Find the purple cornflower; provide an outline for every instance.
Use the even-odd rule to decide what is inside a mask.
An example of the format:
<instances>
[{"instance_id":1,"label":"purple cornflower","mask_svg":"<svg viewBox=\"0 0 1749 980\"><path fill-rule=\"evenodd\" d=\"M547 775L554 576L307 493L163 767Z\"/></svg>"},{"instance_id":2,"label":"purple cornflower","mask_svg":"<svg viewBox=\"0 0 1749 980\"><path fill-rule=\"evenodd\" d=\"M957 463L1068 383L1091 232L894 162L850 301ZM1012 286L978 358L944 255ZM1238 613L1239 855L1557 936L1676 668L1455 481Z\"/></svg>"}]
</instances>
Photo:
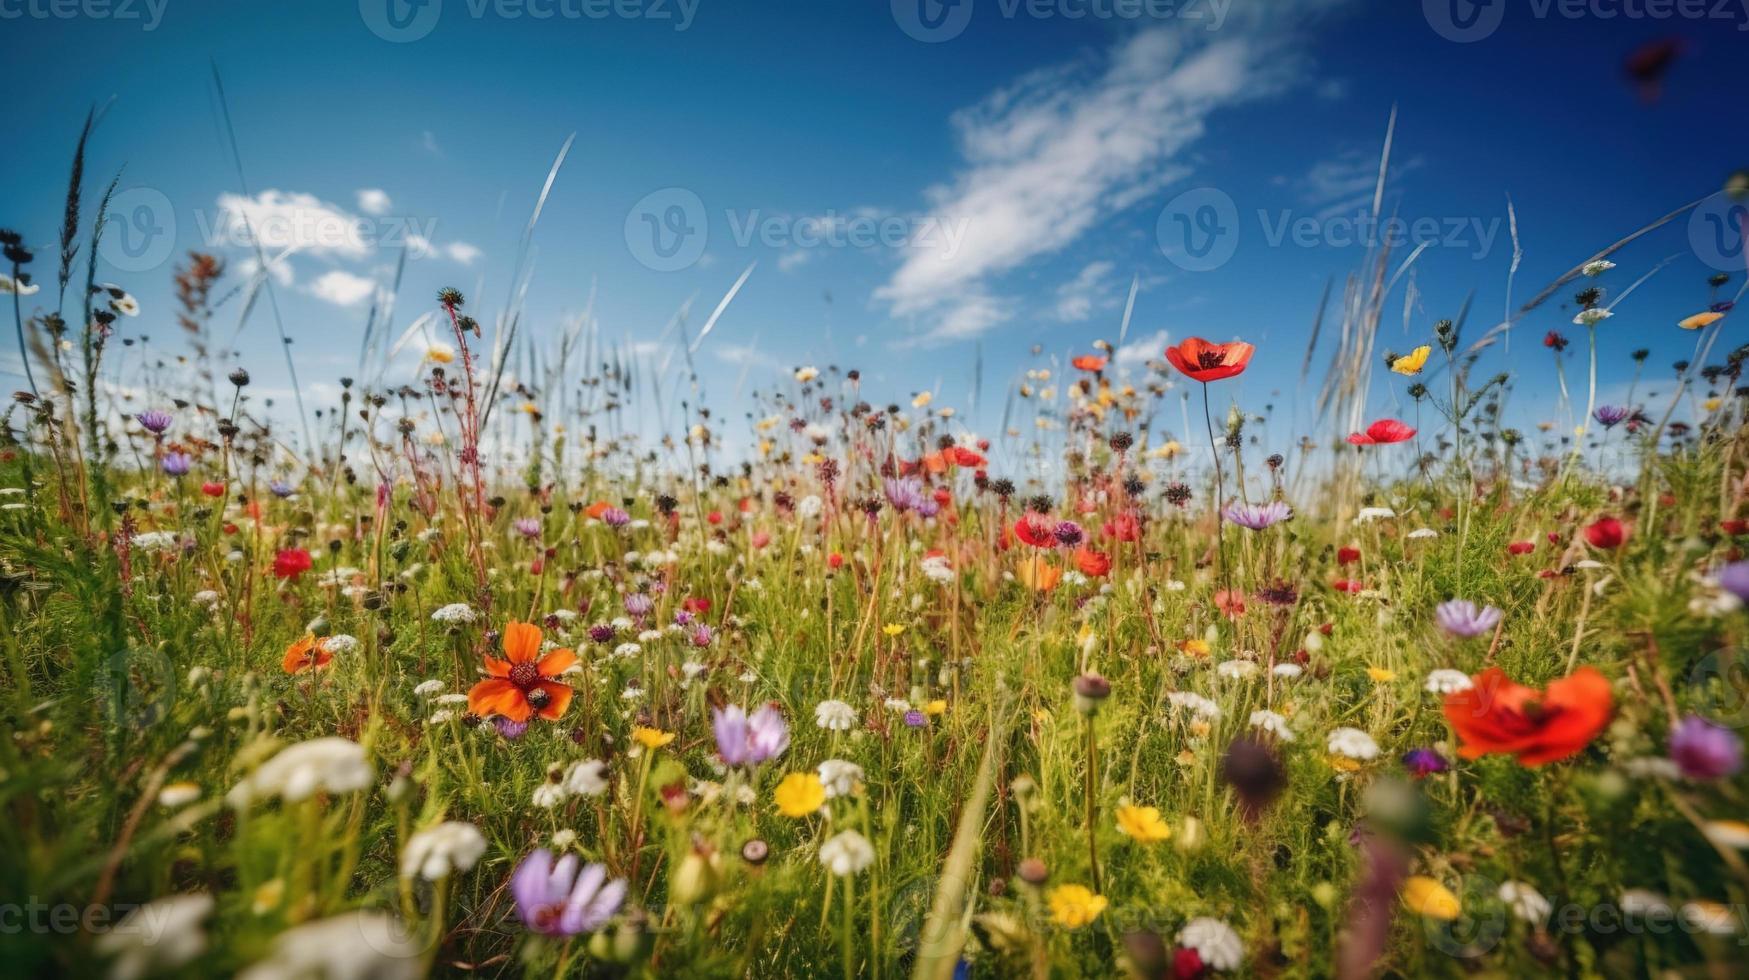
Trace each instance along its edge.
<instances>
[{"instance_id":1,"label":"purple cornflower","mask_svg":"<svg viewBox=\"0 0 1749 980\"><path fill-rule=\"evenodd\" d=\"M540 537L542 530L541 520L530 517L516 520L513 525L514 529L523 536L530 539L536 539Z\"/></svg>"},{"instance_id":2,"label":"purple cornflower","mask_svg":"<svg viewBox=\"0 0 1749 980\"><path fill-rule=\"evenodd\" d=\"M921 508L926 499L921 481L912 477L896 478L890 477L883 480L884 492L887 500L895 510L901 513Z\"/></svg>"},{"instance_id":3,"label":"purple cornflower","mask_svg":"<svg viewBox=\"0 0 1749 980\"><path fill-rule=\"evenodd\" d=\"M547 849L538 849L529 854L514 871L510 886L519 917L531 931L551 936L572 936L598 930L617 912L623 900L627 886L624 879L608 880L605 864L592 863L582 867L579 874L580 857L567 853L556 861Z\"/></svg>"},{"instance_id":4,"label":"purple cornflower","mask_svg":"<svg viewBox=\"0 0 1749 980\"><path fill-rule=\"evenodd\" d=\"M280 480L274 480L269 482L269 490L277 497L282 499L290 497L295 491L295 487L286 481Z\"/></svg>"},{"instance_id":5,"label":"purple cornflower","mask_svg":"<svg viewBox=\"0 0 1749 980\"><path fill-rule=\"evenodd\" d=\"M1072 521L1065 520L1058 523L1054 528L1052 533L1059 544L1066 548L1076 547L1085 539L1085 532L1080 525Z\"/></svg>"},{"instance_id":6,"label":"purple cornflower","mask_svg":"<svg viewBox=\"0 0 1749 980\"><path fill-rule=\"evenodd\" d=\"M172 424L174 419L170 413L162 410L153 409L139 413L136 418L143 428L155 435L162 435Z\"/></svg>"},{"instance_id":7,"label":"purple cornflower","mask_svg":"<svg viewBox=\"0 0 1749 980\"><path fill-rule=\"evenodd\" d=\"M1696 715L1688 715L1670 733L1668 746L1671 758L1684 775L1691 779L1718 779L1736 774L1742 767L1742 742L1735 733Z\"/></svg>"},{"instance_id":8,"label":"purple cornflower","mask_svg":"<svg viewBox=\"0 0 1749 980\"><path fill-rule=\"evenodd\" d=\"M708 647L714 639L714 633L708 625L700 623L696 626L691 636L691 641L695 647Z\"/></svg>"},{"instance_id":9,"label":"purple cornflower","mask_svg":"<svg viewBox=\"0 0 1749 980\"><path fill-rule=\"evenodd\" d=\"M648 596L640 592L628 594L623 601L624 610L630 615L641 619L649 614L654 606L654 601Z\"/></svg>"},{"instance_id":10,"label":"purple cornflower","mask_svg":"<svg viewBox=\"0 0 1749 980\"><path fill-rule=\"evenodd\" d=\"M1593 413L1595 419L1607 429L1612 428L1631 417L1633 411L1627 407L1612 405L1601 405L1596 408Z\"/></svg>"},{"instance_id":11,"label":"purple cornflower","mask_svg":"<svg viewBox=\"0 0 1749 980\"><path fill-rule=\"evenodd\" d=\"M601 513L601 521L611 527L620 528L630 523L631 519L629 513L620 508L610 507Z\"/></svg>"},{"instance_id":12,"label":"purple cornflower","mask_svg":"<svg viewBox=\"0 0 1749 980\"><path fill-rule=\"evenodd\" d=\"M166 474L179 477L187 474L192 469L192 460L187 454L176 452L169 452L162 458L161 467Z\"/></svg>"},{"instance_id":13,"label":"purple cornflower","mask_svg":"<svg viewBox=\"0 0 1749 980\"><path fill-rule=\"evenodd\" d=\"M923 518L932 518L938 515L940 511L940 504L931 496L925 496L919 504L916 509L917 514Z\"/></svg>"},{"instance_id":14,"label":"purple cornflower","mask_svg":"<svg viewBox=\"0 0 1749 980\"><path fill-rule=\"evenodd\" d=\"M1736 562L1726 565L1716 574L1719 586L1749 604L1749 562Z\"/></svg>"},{"instance_id":15,"label":"purple cornflower","mask_svg":"<svg viewBox=\"0 0 1749 980\"><path fill-rule=\"evenodd\" d=\"M1493 606L1477 607L1476 603L1469 600L1454 599L1440 604L1436 609L1436 618L1440 626L1450 634L1464 638L1472 638L1491 632L1501 622L1503 611Z\"/></svg>"},{"instance_id":16,"label":"purple cornflower","mask_svg":"<svg viewBox=\"0 0 1749 980\"><path fill-rule=\"evenodd\" d=\"M1402 764L1414 777L1419 778L1446 771L1449 767L1448 761L1433 748L1417 748L1409 751L1402 758Z\"/></svg>"},{"instance_id":17,"label":"purple cornflower","mask_svg":"<svg viewBox=\"0 0 1749 980\"><path fill-rule=\"evenodd\" d=\"M675 624L683 627L691 624L694 619L693 614L687 610L675 610L674 619Z\"/></svg>"},{"instance_id":18,"label":"purple cornflower","mask_svg":"<svg viewBox=\"0 0 1749 980\"><path fill-rule=\"evenodd\" d=\"M726 708L713 710L713 730L719 753L725 764L732 766L744 765L755 766L784 752L790 741L788 726L780 712L768 705L762 706L749 717L739 705L731 705Z\"/></svg>"},{"instance_id":19,"label":"purple cornflower","mask_svg":"<svg viewBox=\"0 0 1749 980\"><path fill-rule=\"evenodd\" d=\"M921 711L913 708L905 712L903 719L906 725L913 728L921 727L927 724L927 716Z\"/></svg>"},{"instance_id":20,"label":"purple cornflower","mask_svg":"<svg viewBox=\"0 0 1749 980\"><path fill-rule=\"evenodd\" d=\"M612 641L615 636L615 628L608 624L596 624L589 627L588 634L591 640L598 644L605 644Z\"/></svg>"},{"instance_id":21,"label":"purple cornflower","mask_svg":"<svg viewBox=\"0 0 1749 980\"><path fill-rule=\"evenodd\" d=\"M1249 505L1236 502L1229 504L1222 513L1227 521L1252 530L1262 530L1293 517L1291 507L1280 501L1272 501L1261 505Z\"/></svg>"},{"instance_id":22,"label":"purple cornflower","mask_svg":"<svg viewBox=\"0 0 1749 980\"><path fill-rule=\"evenodd\" d=\"M497 715L492 719L499 734L507 740L514 741L520 738L527 730L530 724L526 721L520 722L513 721L502 715Z\"/></svg>"}]
</instances>

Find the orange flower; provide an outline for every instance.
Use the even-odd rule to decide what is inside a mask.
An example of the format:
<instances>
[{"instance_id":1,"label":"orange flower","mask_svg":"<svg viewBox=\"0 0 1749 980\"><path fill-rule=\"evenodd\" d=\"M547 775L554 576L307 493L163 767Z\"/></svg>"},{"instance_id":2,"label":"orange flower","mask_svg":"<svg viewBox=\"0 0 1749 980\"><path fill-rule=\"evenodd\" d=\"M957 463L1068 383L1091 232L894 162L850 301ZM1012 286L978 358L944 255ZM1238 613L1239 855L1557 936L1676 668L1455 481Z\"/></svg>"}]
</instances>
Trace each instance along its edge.
<instances>
[{"instance_id":1,"label":"orange flower","mask_svg":"<svg viewBox=\"0 0 1749 980\"><path fill-rule=\"evenodd\" d=\"M1084 546L1074 552L1074 558L1080 571L1087 576L1094 578L1102 577L1111 571L1112 561L1108 554L1092 550Z\"/></svg>"},{"instance_id":2,"label":"orange flower","mask_svg":"<svg viewBox=\"0 0 1749 980\"><path fill-rule=\"evenodd\" d=\"M318 640L313 634L307 633L286 648L282 666L285 673L294 674L307 670L321 670L330 666L332 655L327 648L325 639Z\"/></svg>"},{"instance_id":3,"label":"orange flower","mask_svg":"<svg viewBox=\"0 0 1749 980\"><path fill-rule=\"evenodd\" d=\"M607 501L596 501L588 506L585 511L586 516L592 519L599 520L605 512L611 508L612 504Z\"/></svg>"},{"instance_id":4,"label":"orange flower","mask_svg":"<svg viewBox=\"0 0 1749 980\"><path fill-rule=\"evenodd\" d=\"M1017 570L1017 577L1028 589L1039 592L1048 592L1055 588L1061 580L1063 573L1061 568L1045 561L1035 555L1021 562Z\"/></svg>"},{"instance_id":5,"label":"orange flower","mask_svg":"<svg viewBox=\"0 0 1749 980\"><path fill-rule=\"evenodd\" d=\"M1254 346L1248 343L1236 342L1223 344L1213 343L1197 337L1193 337L1165 351L1168 361L1178 370L1194 380L1205 383L1236 376L1245 370L1254 352Z\"/></svg>"},{"instance_id":6,"label":"orange flower","mask_svg":"<svg viewBox=\"0 0 1749 980\"><path fill-rule=\"evenodd\" d=\"M483 718L499 714L514 722L526 722L533 715L555 721L564 715L573 696L573 688L554 679L579 660L570 649L558 649L541 656L541 631L536 625L511 621L505 626L501 643L508 660L484 657L489 678L476 683L469 692L469 711Z\"/></svg>"},{"instance_id":7,"label":"orange flower","mask_svg":"<svg viewBox=\"0 0 1749 980\"><path fill-rule=\"evenodd\" d=\"M1073 358L1070 363L1076 368L1083 371L1092 372L1102 371L1108 362L1106 357L1099 355L1081 355Z\"/></svg>"},{"instance_id":8,"label":"orange flower","mask_svg":"<svg viewBox=\"0 0 1749 980\"><path fill-rule=\"evenodd\" d=\"M1586 665L1567 677L1551 682L1543 693L1509 680L1501 669L1494 666L1472 678L1472 688L1446 695L1444 713L1463 743L1458 754L1471 759L1490 753L1514 753L1521 765L1534 766L1565 759L1579 752L1608 724L1614 708L1610 681L1594 668Z\"/></svg>"}]
</instances>

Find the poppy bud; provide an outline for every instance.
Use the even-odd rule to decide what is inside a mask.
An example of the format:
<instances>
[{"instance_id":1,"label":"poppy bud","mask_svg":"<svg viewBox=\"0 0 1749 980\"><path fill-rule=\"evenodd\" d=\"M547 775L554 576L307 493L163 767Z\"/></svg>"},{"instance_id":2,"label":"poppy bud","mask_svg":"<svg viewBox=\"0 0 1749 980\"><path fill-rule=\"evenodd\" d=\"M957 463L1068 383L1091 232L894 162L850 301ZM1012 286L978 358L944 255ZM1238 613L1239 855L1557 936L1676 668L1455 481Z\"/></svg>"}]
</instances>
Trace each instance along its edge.
<instances>
[{"instance_id":1,"label":"poppy bud","mask_svg":"<svg viewBox=\"0 0 1749 980\"><path fill-rule=\"evenodd\" d=\"M1108 680L1096 673L1087 673L1077 676L1072 683L1075 709L1085 716L1094 716L1111 693L1111 686Z\"/></svg>"}]
</instances>

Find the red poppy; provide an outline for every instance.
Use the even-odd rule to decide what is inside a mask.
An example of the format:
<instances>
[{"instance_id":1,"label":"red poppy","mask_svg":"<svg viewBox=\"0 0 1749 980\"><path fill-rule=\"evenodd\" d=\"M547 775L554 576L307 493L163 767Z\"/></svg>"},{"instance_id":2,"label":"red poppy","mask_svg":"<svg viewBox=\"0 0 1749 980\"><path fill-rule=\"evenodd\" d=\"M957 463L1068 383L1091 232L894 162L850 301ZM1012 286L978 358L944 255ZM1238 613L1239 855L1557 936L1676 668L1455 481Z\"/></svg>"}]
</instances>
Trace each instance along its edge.
<instances>
[{"instance_id":1,"label":"red poppy","mask_svg":"<svg viewBox=\"0 0 1749 980\"><path fill-rule=\"evenodd\" d=\"M682 608L686 611L695 615L704 615L711 609L711 602L708 598L693 596L682 601Z\"/></svg>"},{"instance_id":2,"label":"red poppy","mask_svg":"<svg viewBox=\"0 0 1749 980\"><path fill-rule=\"evenodd\" d=\"M770 543L771 537L769 533L765 531L759 531L754 533L751 539L751 544L754 549L763 549Z\"/></svg>"},{"instance_id":3,"label":"red poppy","mask_svg":"<svg viewBox=\"0 0 1749 980\"><path fill-rule=\"evenodd\" d=\"M1351 594L1359 593L1365 589L1364 583L1358 580L1342 579L1332 582L1332 587L1335 591Z\"/></svg>"},{"instance_id":4,"label":"red poppy","mask_svg":"<svg viewBox=\"0 0 1749 980\"><path fill-rule=\"evenodd\" d=\"M1134 542L1140 539L1140 522L1133 512L1124 512L1117 515L1110 521L1104 523L1102 529L1104 536L1123 542Z\"/></svg>"},{"instance_id":5,"label":"red poppy","mask_svg":"<svg viewBox=\"0 0 1749 980\"><path fill-rule=\"evenodd\" d=\"M1035 512L1029 512L1014 524L1013 529L1016 537L1029 546L1043 548L1056 547L1055 529L1049 518Z\"/></svg>"},{"instance_id":6,"label":"red poppy","mask_svg":"<svg viewBox=\"0 0 1749 980\"><path fill-rule=\"evenodd\" d=\"M723 516L720 511L713 510L707 514L707 521L713 525L720 525L723 520Z\"/></svg>"},{"instance_id":7,"label":"red poppy","mask_svg":"<svg viewBox=\"0 0 1749 980\"><path fill-rule=\"evenodd\" d=\"M1399 443L1415 437L1417 430L1400 421L1392 419L1381 419L1371 424L1364 433L1360 432L1352 433L1347 437L1347 441L1355 445L1390 444Z\"/></svg>"},{"instance_id":8,"label":"red poppy","mask_svg":"<svg viewBox=\"0 0 1749 980\"><path fill-rule=\"evenodd\" d=\"M1081 355L1073 358L1070 363L1077 369L1089 372L1097 372L1102 371L1109 361L1105 356L1097 355Z\"/></svg>"},{"instance_id":9,"label":"red poppy","mask_svg":"<svg viewBox=\"0 0 1749 980\"><path fill-rule=\"evenodd\" d=\"M202 483L201 491L204 495L215 498L224 496L226 489L225 484L220 482L209 481Z\"/></svg>"},{"instance_id":10,"label":"red poppy","mask_svg":"<svg viewBox=\"0 0 1749 980\"><path fill-rule=\"evenodd\" d=\"M1594 668L1586 665L1567 677L1551 682L1543 693L1511 681L1498 666L1474 676L1472 688L1445 696L1444 713L1463 743L1458 753L1469 760L1491 753L1515 754L1522 765L1534 766L1565 759L1579 752L1608 724L1613 710L1613 694L1609 680Z\"/></svg>"},{"instance_id":11,"label":"red poppy","mask_svg":"<svg viewBox=\"0 0 1749 980\"><path fill-rule=\"evenodd\" d=\"M1336 560L1339 565L1346 565L1359 561L1361 557L1361 553L1359 549L1352 547L1343 547L1338 549L1336 556Z\"/></svg>"},{"instance_id":12,"label":"red poppy","mask_svg":"<svg viewBox=\"0 0 1749 980\"><path fill-rule=\"evenodd\" d=\"M843 554L836 552L831 552L827 558L827 563L830 568L835 570L841 567L844 561Z\"/></svg>"},{"instance_id":13,"label":"red poppy","mask_svg":"<svg viewBox=\"0 0 1749 980\"><path fill-rule=\"evenodd\" d=\"M1620 547L1626 539L1626 531L1624 525L1614 517L1604 517L1586 527L1584 533L1589 543L1597 549L1610 550Z\"/></svg>"},{"instance_id":14,"label":"red poppy","mask_svg":"<svg viewBox=\"0 0 1749 980\"><path fill-rule=\"evenodd\" d=\"M979 468L987 465L987 459L980 452L961 446L954 446L943 452L956 465L968 468Z\"/></svg>"},{"instance_id":15,"label":"red poppy","mask_svg":"<svg viewBox=\"0 0 1749 980\"><path fill-rule=\"evenodd\" d=\"M278 550L274 560L273 573L276 577L283 579L295 579L312 567L312 561L309 551L300 548Z\"/></svg>"},{"instance_id":16,"label":"red poppy","mask_svg":"<svg viewBox=\"0 0 1749 980\"><path fill-rule=\"evenodd\" d=\"M1236 342L1221 344L1213 343L1193 336L1178 345L1166 349L1166 357L1173 366L1190 378L1205 383L1236 376L1245 370L1255 350L1250 343Z\"/></svg>"},{"instance_id":17,"label":"red poppy","mask_svg":"<svg viewBox=\"0 0 1749 980\"><path fill-rule=\"evenodd\" d=\"M573 696L571 687L554 679L577 662L576 654L567 649L558 649L541 656L541 628L528 623L510 622L505 627L501 642L507 660L485 657L485 665L490 677L475 684L469 692L469 712L484 718L499 714L513 722L526 722L534 715L556 721L565 714Z\"/></svg>"},{"instance_id":18,"label":"red poppy","mask_svg":"<svg viewBox=\"0 0 1749 980\"><path fill-rule=\"evenodd\" d=\"M1721 520L1720 525L1721 530L1730 535L1742 535L1749 531L1749 521L1739 519Z\"/></svg>"},{"instance_id":19,"label":"red poppy","mask_svg":"<svg viewBox=\"0 0 1749 980\"><path fill-rule=\"evenodd\" d=\"M1093 578L1103 577L1111 571L1112 561L1109 555L1102 552L1094 551L1084 546L1078 549L1074 555L1077 566L1082 573Z\"/></svg>"},{"instance_id":20,"label":"red poppy","mask_svg":"<svg viewBox=\"0 0 1749 980\"><path fill-rule=\"evenodd\" d=\"M952 502L952 492L945 487L938 487L933 494L933 498L937 505L943 508L949 507Z\"/></svg>"},{"instance_id":21,"label":"red poppy","mask_svg":"<svg viewBox=\"0 0 1749 980\"><path fill-rule=\"evenodd\" d=\"M1513 555L1523 555L1531 553L1535 550L1536 545L1534 541L1525 540L1513 542L1508 545L1508 552Z\"/></svg>"},{"instance_id":22,"label":"red poppy","mask_svg":"<svg viewBox=\"0 0 1749 980\"><path fill-rule=\"evenodd\" d=\"M1230 618L1236 619L1245 613L1245 604L1243 600L1243 594L1237 590L1220 590L1215 593L1214 598L1217 607Z\"/></svg>"},{"instance_id":23,"label":"red poppy","mask_svg":"<svg viewBox=\"0 0 1749 980\"><path fill-rule=\"evenodd\" d=\"M307 670L321 670L330 666L332 655L326 644L326 638L319 639L307 632L304 636L287 647L282 664L285 673L294 674Z\"/></svg>"}]
</instances>

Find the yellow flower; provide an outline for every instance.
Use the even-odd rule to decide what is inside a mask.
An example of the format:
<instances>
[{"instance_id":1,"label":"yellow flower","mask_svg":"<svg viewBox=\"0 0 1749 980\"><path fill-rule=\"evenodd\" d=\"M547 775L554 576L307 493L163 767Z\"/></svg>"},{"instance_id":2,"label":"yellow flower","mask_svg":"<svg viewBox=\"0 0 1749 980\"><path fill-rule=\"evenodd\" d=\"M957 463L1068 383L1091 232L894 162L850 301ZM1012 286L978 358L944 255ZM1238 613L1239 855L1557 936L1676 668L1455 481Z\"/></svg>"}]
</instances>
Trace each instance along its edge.
<instances>
[{"instance_id":1,"label":"yellow flower","mask_svg":"<svg viewBox=\"0 0 1749 980\"><path fill-rule=\"evenodd\" d=\"M539 414L539 408L534 402L526 401L520 405L520 410L523 414L530 415L535 415Z\"/></svg>"},{"instance_id":2,"label":"yellow flower","mask_svg":"<svg viewBox=\"0 0 1749 980\"><path fill-rule=\"evenodd\" d=\"M1017 569L1017 577L1029 590L1047 592L1058 586L1063 574L1062 569L1034 556L1022 560Z\"/></svg>"},{"instance_id":3,"label":"yellow flower","mask_svg":"<svg viewBox=\"0 0 1749 980\"><path fill-rule=\"evenodd\" d=\"M805 817L819 810L825 801L825 787L817 774L812 772L795 772L788 775L780 782L774 791L774 798L780 812L785 816L795 818Z\"/></svg>"},{"instance_id":4,"label":"yellow flower","mask_svg":"<svg viewBox=\"0 0 1749 980\"><path fill-rule=\"evenodd\" d=\"M944 699L936 699L928 702L924 707L925 713L932 716L938 716L944 714L947 708L947 701Z\"/></svg>"},{"instance_id":5,"label":"yellow flower","mask_svg":"<svg viewBox=\"0 0 1749 980\"><path fill-rule=\"evenodd\" d=\"M1437 880L1426 876L1412 876L1403 884L1402 895L1405 906L1411 910L1426 917L1447 921L1456 920L1462 912L1459 898Z\"/></svg>"},{"instance_id":6,"label":"yellow flower","mask_svg":"<svg viewBox=\"0 0 1749 980\"><path fill-rule=\"evenodd\" d=\"M1189 749L1185 749L1180 751L1176 757L1176 760L1180 765L1187 766L1193 765L1196 761L1196 754Z\"/></svg>"},{"instance_id":7,"label":"yellow flower","mask_svg":"<svg viewBox=\"0 0 1749 980\"><path fill-rule=\"evenodd\" d=\"M1367 667L1367 675L1376 683L1387 683L1395 680L1396 676L1395 672L1385 668L1375 667Z\"/></svg>"},{"instance_id":8,"label":"yellow flower","mask_svg":"<svg viewBox=\"0 0 1749 980\"><path fill-rule=\"evenodd\" d=\"M1723 403L1720 398L1715 397L1706 400L1703 405L1706 411L1711 412L1717 411Z\"/></svg>"},{"instance_id":9,"label":"yellow flower","mask_svg":"<svg viewBox=\"0 0 1749 980\"><path fill-rule=\"evenodd\" d=\"M1074 884L1066 884L1053 888L1048 897L1052 918L1057 924L1073 929L1085 926L1094 921L1106 907L1108 903L1106 898L1095 894L1085 886Z\"/></svg>"},{"instance_id":10,"label":"yellow flower","mask_svg":"<svg viewBox=\"0 0 1749 980\"><path fill-rule=\"evenodd\" d=\"M902 634L906 627L902 624L890 623L883 626L883 633L889 637L896 637Z\"/></svg>"},{"instance_id":11,"label":"yellow flower","mask_svg":"<svg viewBox=\"0 0 1749 980\"><path fill-rule=\"evenodd\" d=\"M760 441L758 448L759 455L763 457L769 455L774 446L773 442L768 439Z\"/></svg>"},{"instance_id":12,"label":"yellow flower","mask_svg":"<svg viewBox=\"0 0 1749 980\"><path fill-rule=\"evenodd\" d=\"M1706 311L1683 319L1677 324L1684 330L1697 330L1709 326L1723 318L1724 314L1711 311Z\"/></svg>"},{"instance_id":13,"label":"yellow flower","mask_svg":"<svg viewBox=\"0 0 1749 980\"><path fill-rule=\"evenodd\" d=\"M676 735L653 728L639 726L634 728L632 734L633 738L648 749L656 749L667 745L675 739Z\"/></svg>"},{"instance_id":14,"label":"yellow flower","mask_svg":"<svg viewBox=\"0 0 1749 980\"><path fill-rule=\"evenodd\" d=\"M1423 370L1432 348L1426 344L1416 348L1406 355L1396 358L1391 364L1391 370L1396 373L1407 376L1415 376Z\"/></svg>"},{"instance_id":15,"label":"yellow flower","mask_svg":"<svg viewBox=\"0 0 1749 980\"><path fill-rule=\"evenodd\" d=\"M933 397L932 393L925 391L917 394L912 401L913 408L922 408L926 406L931 402Z\"/></svg>"},{"instance_id":16,"label":"yellow flower","mask_svg":"<svg viewBox=\"0 0 1749 980\"><path fill-rule=\"evenodd\" d=\"M1210 734L1212 730L1210 724L1206 721L1198 719L1191 722L1188 727L1189 734L1195 738L1207 738Z\"/></svg>"},{"instance_id":17,"label":"yellow flower","mask_svg":"<svg viewBox=\"0 0 1749 980\"><path fill-rule=\"evenodd\" d=\"M1178 649L1187 655L1197 659L1205 659L1210 655L1211 649L1207 640L1200 638L1191 638L1179 642Z\"/></svg>"},{"instance_id":18,"label":"yellow flower","mask_svg":"<svg viewBox=\"0 0 1749 980\"><path fill-rule=\"evenodd\" d=\"M1150 806L1123 805L1118 807L1115 814L1118 828L1124 834L1140 842L1151 843L1168 839L1171 835L1171 828L1163 819L1158 808Z\"/></svg>"},{"instance_id":19,"label":"yellow flower","mask_svg":"<svg viewBox=\"0 0 1749 980\"><path fill-rule=\"evenodd\" d=\"M1340 772L1350 772L1357 771L1361 766L1360 762L1344 756L1333 755L1329 757L1329 761L1332 768Z\"/></svg>"},{"instance_id":20,"label":"yellow flower","mask_svg":"<svg viewBox=\"0 0 1749 980\"><path fill-rule=\"evenodd\" d=\"M806 366L796 370L794 376L796 381L804 384L813 380L818 377L819 373L817 368L810 366Z\"/></svg>"},{"instance_id":21,"label":"yellow flower","mask_svg":"<svg viewBox=\"0 0 1749 980\"><path fill-rule=\"evenodd\" d=\"M1150 455L1156 458L1169 459L1176 457L1182 450L1182 445L1175 440L1169 440L1151 451Z\"/></svg>"},{"instance_id":22,"label":"yellow flower","mask_svg":"<svg viewBox=\"0 0 1749 980\"><path fill-rule=\"evenodd\" d=\"M456 351L450 345L439 342L431 345L427 348L425 356L428 361L440 364L448 364L454 361Z\"/></svg>"},{"instance_id":23,"label":"yellow flower","mask_svg":"<svg viewBox=\"0 0 1749 980\"><path fill-rule=\"evenodd\" d=\"M775 428L782 420L780 416L773 415L762 418L756 425L757 432L768 432Z\"/></svg>"},{"instance_id":24,"label":"yellow flower","mask_svg":"<svg viewBox=\"0 0 1749 980\"><path fill-rule=\"evenodd\" d=\"M821 454L817 453L811 453L801 459L805 465L811 466L815 466L824 461L825 457Z\"/></svg>"}]
</instances>

